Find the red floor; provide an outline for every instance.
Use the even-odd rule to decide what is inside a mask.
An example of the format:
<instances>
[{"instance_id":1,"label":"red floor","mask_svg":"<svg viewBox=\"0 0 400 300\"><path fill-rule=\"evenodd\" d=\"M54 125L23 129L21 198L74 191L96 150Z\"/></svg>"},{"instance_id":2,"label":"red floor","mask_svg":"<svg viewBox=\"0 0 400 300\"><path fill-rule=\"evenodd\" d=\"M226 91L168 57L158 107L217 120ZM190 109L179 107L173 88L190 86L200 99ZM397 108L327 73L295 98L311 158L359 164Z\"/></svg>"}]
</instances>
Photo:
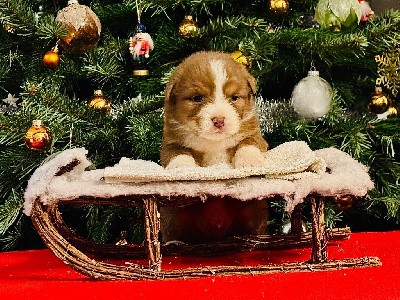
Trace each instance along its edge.
<instances>
[{"instance_id":1,"label":"red floor","mask_svg":"<svg viewBox=\"0 0 400 300\"><path fill-rule=\"evenodd\" d=\"M65 265L48 250L38 250L0 253L0 299L164 299L230 299L388 299L400 299L400 231L377 233L353 233L349 240L331 243L328 250L330 259L335 259L371 256L378 256L384 264L380 267L311 272L285 273L251 276L236 276L164 281L95 281L76 272L70 267ZM242 253L223 257L211 258L187 258L163 257L164 268L178 268L203 265L233 264L248 265L300 261L309 260L310 248L292 250Z\"/></svg>"}]
</instances>

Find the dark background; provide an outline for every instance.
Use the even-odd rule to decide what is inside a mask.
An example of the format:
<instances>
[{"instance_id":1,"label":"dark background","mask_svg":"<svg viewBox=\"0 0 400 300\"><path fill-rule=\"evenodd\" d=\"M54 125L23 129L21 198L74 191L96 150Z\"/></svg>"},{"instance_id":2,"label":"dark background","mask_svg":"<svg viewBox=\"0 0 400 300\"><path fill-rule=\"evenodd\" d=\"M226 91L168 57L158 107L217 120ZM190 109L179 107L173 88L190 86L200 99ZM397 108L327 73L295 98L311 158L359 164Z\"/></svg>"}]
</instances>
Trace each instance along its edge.
<instances>
[{"instance_id":1,"label":"dark background","mask_svg":"<svg viewBox=\"0 0 400 300\"><path fill-rule=\"evenodd\" d=\"M370 0L369 2L372 9L374 10L375 14L379 14L383 12L384 10L389 9L396 9L400 10L400 1L398 0Z\"/></svg>"}]
</instances>

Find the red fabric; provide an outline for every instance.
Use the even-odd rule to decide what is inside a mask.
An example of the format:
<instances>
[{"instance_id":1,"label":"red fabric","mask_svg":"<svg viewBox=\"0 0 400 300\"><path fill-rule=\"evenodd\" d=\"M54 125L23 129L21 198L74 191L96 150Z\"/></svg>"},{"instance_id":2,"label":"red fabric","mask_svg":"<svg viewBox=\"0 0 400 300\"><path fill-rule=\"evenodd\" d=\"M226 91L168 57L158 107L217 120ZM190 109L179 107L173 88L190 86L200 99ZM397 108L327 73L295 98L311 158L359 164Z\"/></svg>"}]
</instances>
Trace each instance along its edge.
<instances>
[{"instance_id":1,"label":"red fabric","mask_svg":"<svg viewBox=\"0 0 400 300\"><path fill-rule=\"evenodd\" d=\"M384 266L364 268L328 271L268 274L270 275L213 277L198 279L186 279L163 281L96 281L78 273L58 259L48 250L38 250L0 253L0 299L159 299L264 299L400 299L400 231L379 233L353 233L349 240L330 243L328 251L329 259L337 259L370 256L378 256ZM163 257L164 268L179 268L191 266L226 264L257 264L274 263L309 260L310 248L282 251L258 251L213 258L187 258Z\"/></svg>"}]
</instances>

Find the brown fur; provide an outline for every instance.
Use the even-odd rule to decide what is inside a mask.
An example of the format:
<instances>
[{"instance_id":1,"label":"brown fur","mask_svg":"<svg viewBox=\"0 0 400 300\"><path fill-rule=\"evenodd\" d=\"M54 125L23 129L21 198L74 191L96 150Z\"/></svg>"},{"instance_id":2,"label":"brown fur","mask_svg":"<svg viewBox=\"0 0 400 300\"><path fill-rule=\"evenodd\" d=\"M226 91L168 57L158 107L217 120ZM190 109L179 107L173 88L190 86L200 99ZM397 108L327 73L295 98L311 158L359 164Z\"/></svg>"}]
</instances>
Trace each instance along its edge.
<instances>
[{"instance_id":1,"label":"brown fur","mask_svg":"<svg viewBox=\"0 0 400 300\"><path fill-rule=\"evenodd\" d=\"M237 167L248 161L253 165L258 163L245 159L235 161L235 155L238 155L238 150L245 146L254 146L262 152L267 151L267 144L260 134L260 127L258 118L254 111L254 94L256 90L256 84L255 80L244 67L233 60L230 55L218 52L198 52L185 59L173 72L165 90L163 141L161 152L161 164L166 168L172 160L179 155L185 154L193 158L196 164L200 166L205 166L215 163L209 161L210 151L222 144L228 145L226 151L227 162ZM182 240L188 242L203 242L220 239L228 235L245 234L260 234L265 232L268 213L267 203L263 201L256 201L242 202L231 199L209 199L203 204L179 208L161 208L161 228L164 241L175 240ZM223 86L223 95L229 100L231 96L238 95L238 99L230 102L240 121L240 126L237 132L220 140L209 140L201 136L201 128L202 116L198 113L208 104L215 103L215 76L210 67L210 63L214 60L223 61L226 73L226 80ZM201 95L203 100L199 103L193 101L195 95Z\"/></svg>"}]
</instances>

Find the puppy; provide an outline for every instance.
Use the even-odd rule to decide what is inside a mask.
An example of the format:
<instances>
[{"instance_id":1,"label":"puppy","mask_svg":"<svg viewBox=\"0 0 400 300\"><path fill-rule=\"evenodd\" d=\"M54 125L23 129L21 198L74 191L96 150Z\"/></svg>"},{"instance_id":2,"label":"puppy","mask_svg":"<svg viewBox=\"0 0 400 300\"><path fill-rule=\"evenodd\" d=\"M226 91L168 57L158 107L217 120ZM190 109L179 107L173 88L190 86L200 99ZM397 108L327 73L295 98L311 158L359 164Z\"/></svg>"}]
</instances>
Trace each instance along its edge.
<instances>
[{"instance_id":1,"label":"puppy","mask_svg":"<svg viewBox=\"0 0 400 300\"><path fill-rule=\"evenodd\" d=\"M164 106L163 142L161 149L161 164L167 168L176 168L186 166L199 166L203 167L219 164L229 164L235 167L258 166L264 163L264 154L268 146L260 133L260 127L254 100L256 89L256 82L246 69L228 54L210 51L196 53L188 57L174 70L166 87ZM161 229L164 241L177 240L188 242L205 242L219 240L229 235L246 234L260 234L265 232L268 213L267 203L263 201L249 201L243 202L232 199L209 199L204 203L178 208L161 207Z\"/></svg>"}]
</instances>

